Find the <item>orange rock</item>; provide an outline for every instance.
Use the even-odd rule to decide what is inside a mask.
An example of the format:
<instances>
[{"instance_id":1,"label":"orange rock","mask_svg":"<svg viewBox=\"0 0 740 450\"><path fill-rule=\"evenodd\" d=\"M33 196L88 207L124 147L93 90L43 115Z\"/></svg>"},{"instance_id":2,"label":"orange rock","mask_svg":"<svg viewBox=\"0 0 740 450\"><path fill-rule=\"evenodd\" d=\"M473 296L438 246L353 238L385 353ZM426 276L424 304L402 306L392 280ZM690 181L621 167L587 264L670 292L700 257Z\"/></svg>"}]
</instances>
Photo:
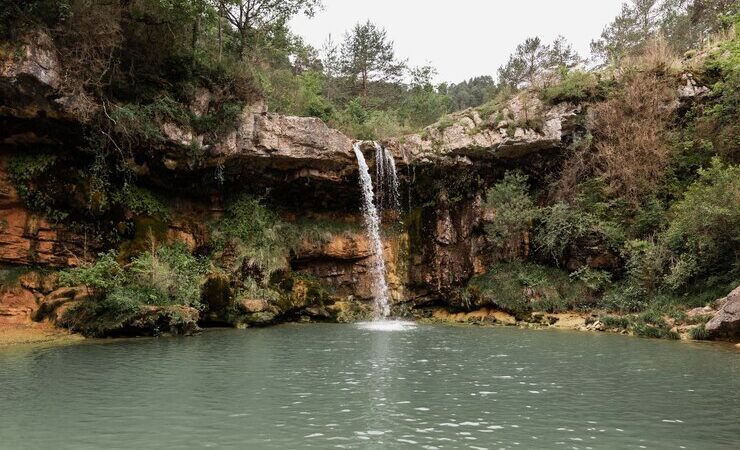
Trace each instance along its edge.
<instances>
[{"instance_id":1,"label":"orange rock","mask_svg":"<svg viewBox=\"0 0 740 450\"><path fill-rule=\"evenodd\" d=\"M0 293L0 325L15 324L24 324L31 323L31 317L38 307L36 302L36 298L31 291L21 288L15 288Z\"/></svg>"}]
</instances>

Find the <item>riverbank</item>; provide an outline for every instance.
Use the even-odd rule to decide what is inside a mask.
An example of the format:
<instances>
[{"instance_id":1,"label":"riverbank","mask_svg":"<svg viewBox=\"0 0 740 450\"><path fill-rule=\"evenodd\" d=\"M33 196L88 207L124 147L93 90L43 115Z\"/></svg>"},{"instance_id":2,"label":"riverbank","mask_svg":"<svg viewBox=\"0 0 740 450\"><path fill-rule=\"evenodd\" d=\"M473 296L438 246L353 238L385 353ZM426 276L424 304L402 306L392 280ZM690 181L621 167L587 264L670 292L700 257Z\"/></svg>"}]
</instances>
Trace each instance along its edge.
<instances>
[{"instance_id":1,"label":"riverbank","mask_svg":"<svg viewBox=\"0 0 740 450\"><path fill-rule=\"evenodd\" d=\"M705 341L700 333L703 328L703 320L694 318L697 316L685 315L681 320L669 316L647 317L636 314L617 314L600 311L579 312L575 311L563 313L534 312L528 320L520 320L504 311L491 308L483 308L467 312L452 312L443 308L437 308L426 317L419 319L420 322L474 325L490 325L509 326L530 329L556 329L586 332L603 332L641 337L671 339L689 341ZM717 341L726 342L740 349L740 341L735 340Z\"/></svg>"},{"instance_id":2,"label":"riverbank","mask_svg":"<svg viewBox=\"0 0 740 450\"><path fill-rule=\"evenodd\" d=\"M78 342L86 339L80 334L70 333L69 331L55 327L47 323L34 323L32 324L10 324L0 326L0 348L14 345L50 343L61 344L72 342Z\"/></svg>"}]
</instances>

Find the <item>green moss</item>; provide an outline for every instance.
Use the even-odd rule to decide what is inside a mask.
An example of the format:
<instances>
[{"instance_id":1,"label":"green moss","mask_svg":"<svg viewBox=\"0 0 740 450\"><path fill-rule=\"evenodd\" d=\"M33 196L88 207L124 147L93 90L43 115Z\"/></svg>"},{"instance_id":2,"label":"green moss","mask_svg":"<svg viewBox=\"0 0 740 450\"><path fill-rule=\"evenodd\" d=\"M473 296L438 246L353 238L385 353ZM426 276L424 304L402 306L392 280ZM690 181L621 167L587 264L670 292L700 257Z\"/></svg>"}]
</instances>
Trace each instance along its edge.
<instances>
[{"instance_id":1,"label":"green moss","mask_svg":"<svg viewBox=\"0 0 740 450\"><path fill-rule=\"evenodd\" d=\"M139 216L133 220L134 231L134 235L132 239L125 241L120 245L118 254L123 262L150 249L153 243L162 243L167 242L168 236L168 224L163 219L147 216Z\"/></svg>"}]
</instances>

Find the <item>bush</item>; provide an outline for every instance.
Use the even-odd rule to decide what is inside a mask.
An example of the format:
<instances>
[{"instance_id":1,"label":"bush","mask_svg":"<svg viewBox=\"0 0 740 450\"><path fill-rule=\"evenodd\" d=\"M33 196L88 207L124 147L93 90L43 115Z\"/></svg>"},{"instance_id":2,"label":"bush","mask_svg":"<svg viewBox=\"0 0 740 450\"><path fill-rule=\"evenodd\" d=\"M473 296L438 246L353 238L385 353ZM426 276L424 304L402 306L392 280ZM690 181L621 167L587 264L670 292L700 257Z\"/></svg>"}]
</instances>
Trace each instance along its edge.
<instances>
[{"instance_id":1,"label":"bush","mask_svg":"<svg viewBox=\"0 0 740 450\"><path fill-rule=\"evenodd\" d=\"M535 242L537 248L557 264L559 264L568 246L591 230L596 221L590 214L561 202L542 209L539 219L539 223L536 229Z\"/></svg>"},{"instance_id":2,"label":"bush","mask_svg":"<svg viewBox=\"0 0 740 450\"><path fill-rule=\"evenodd\" d=\"M603 316L599 319L607 328L628 329L631 323L629 319L625 317L609 316Z\"/></svg>"},{"instance_id":3,"label":"bush","mask_svg":"<svg viewBox=\"0 0 740 450\"><path fill-rule=\"evenodd\" d=\"M673 105L677 96L674 83L653 72L645 71L633 71L626 74L623 86L615 91L609 100L594 105L592 113L594 121L590 128L594 136L595 155L593 168L608 184L609 193L614 196L626 199L632 204L637 204L646 193L655 192L662 181L671 155L666 136L666 131L674 109L666 105Z\"/></svg>"},{"instance_id":4,"label":"bush","mask_svg":"<svg viewBox=\"0 0 740 450\"><path fill-rule=\"evenodd\" d=\"M494 245L501 247L513 240L521 239L521 233L530 228L532 220L536 217L537 209L529 193L527 177L517 172L507 172L502 180L487 191L486 198L486 206L493 209L495 213L493 220L484 226L489 239Z\"/></svg>"},{"instance_id":5,"label":"bush","mask_svg":"<svg viewBox=\"0 0 740 450\"><path fill-rule=\"evenodd\" d=\"M670 223L662 238L676 256L670 266L670 272L666 279L668 286L675 290L683 288L698 277L707 277L711 275L720 275L726 279L736 278L740 272L740 211L740 166L725 165L717 158L713 158L710 168L699 170L699 179L689 187L682 199L673 205L669 212Z\"/></svg>"},{"instance_id":6,"label":"bush","mask_svg":"<svg viewBox=\"0 0 740 450\"><path fill-rule=\"evenodd\" d=\"M281 221L277 215L262 205L259 200L251 196L243 195L229 203L223 216L214 226L212 239L217 254L216 258L232 273L246 269L253 269L262 281L267 281L274 272L288 268L288 259L290 250L294 244L295 235L291 227Z\"/></svg>"},{"instance_id":7,"label":"bush","mask_svg":"<svg viewBox=\"0 0 740 450\"><path fill-rule=\"evenodd\" d=\"M585 101L603 98L603 93L598 78L595 74L578 70L567 72L561 81L553 86L544 88L541 94L542 100L553 105L562 102L568 102L579 103Z\"/></svg>"},{"instance_id":8,"label":"bush","mask_svg":"<svg viewBox=\"0 0 740 450\"><path fill-rule=\"evenodd\" d=\"M580 281L571 279L565 271L531 263L512 262L496 264L488 273L472 278L465 289L458 293L466 303L465 307L493 305L512 314L520 320L527 319L532 311L560 312L574 310L587 309L592 306L593 292Z\"/></svg>"},{"instance_id":9,"label":"bush","mask_svg":"<svg viewBox=\"0 0 740 450\"><path fill-rule=\"evenodd\" d=\"M125 281L125 275L124 270L119 264L116 259L116 252L112 250L108 252L99 254L97 259L92 264L67 270L60 273L59 281L61 285L70 286L74 286L83 285L100 295L104 295L108 292L122 285Z\"/></svg>"},{"instance_id":10,"label":"bush","mask_svg":"<svg viewBox=\"0 0 740 450\"><path fill-rule=\"evenodd\" d=\"M144 315L147 306L164 306L173 320L177 319L177 307L187 307L200 308L201 284L207 268L205 262L189 254L184 244L179 243L171 246L160 246L135 258L130 265L123 267L116 260L116 253L112 251L100 255L93 264L65 271L60 274L60 284L69 286L84 285L90 290L91 296L80 304L66 312L63 321L71 328L90 335L100 336L114 334Z\"/></svg>"}]
</instances>

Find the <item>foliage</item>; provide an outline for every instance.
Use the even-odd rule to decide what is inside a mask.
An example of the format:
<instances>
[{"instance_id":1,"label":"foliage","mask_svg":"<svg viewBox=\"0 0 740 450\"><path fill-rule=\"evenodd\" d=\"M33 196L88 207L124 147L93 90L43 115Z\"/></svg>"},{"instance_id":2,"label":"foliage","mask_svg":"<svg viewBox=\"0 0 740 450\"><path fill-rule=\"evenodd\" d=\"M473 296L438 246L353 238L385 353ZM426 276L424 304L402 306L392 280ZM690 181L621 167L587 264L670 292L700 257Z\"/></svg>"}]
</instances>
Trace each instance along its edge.
<instances>
[{"instance_id":1,"label":"foliage","mask_svg":"<svg viewBox=\"0 0 740 450\"><path fill-rule=\"evenodd\" d=\"M673 111L670 106L676 97L676 92L670 81L663 79L661 75L650 71L634 71L627 76L621 89L616 90L611 98L594 106L593 111L593 131L595 146L595 172L607 182L611 194L626 199L635 205L645 194L655 191L664 178L671 152L665 138L665 133Z\"/></svg>"},{"instance_id":2,"label":"foliage","mask_svg":"<svg viewBox=\"0 0 740 450\"><path fill-rule=\"evenodd\" d=\"M527 38L524 43L519 44L507 63L498 69L499 82L516 89L526 85L532 87L536 86L540 77L558 70L568 70L578 65L582 60L561 35L551 45L543 44L539 37Z\"/></svg>"},{"instance_id":3,"label":"foliage","mask_svg":"<svg viewBox=\"0 0 740 450\"><path fill-rule=\"evenodd\" d=\"M706 340L710 338L710 336L706 329L704 324L701 324L693 328L689 331L689 335L691 339L696 340Z\"/></svg>"},{"instance_id":4,"label":"foliage","mask_svg":"<svg viewBox=\"0 0 740 450\"><path fill-rule=\"evenodd\" d=\"M574 70L566 73L558 83L544 88L541 94L541 98L546 102L553 104L564 102L580 103L586 101L592 101L602 99L604 95L602 83L596 74L579 70Z\"/></svg>"},{"instance_id":5,"label":"foliage","mask_svg":"<svg viewBox=\"0 0 740 450\"><path fill-rule=\"evenodd\" d=\"M673 205L669 213L671 220L663 238L675 255L666 280L669 286L676 291L698 277L705 277L721 275L730 278L740 275L740 195L740 166L723 164L716 156L708 169L699 169L699 179L689 187L682 199Z\"/></svg>"},{"instance_id":6,"label":"foliage","mask_svg":"<svg viewBox=\"0 0 740 450\"><path fill-rule=\"evenodd\" d=\"M485 229L490 241L499 247L510 241L521 237L521 233L531 227L531 223L536 216L537 209L529 193L529 188L526 175L516 172L507 172L502 180L487 191L486 198L486 206L495 210L495 215L491 222L486 225Z\"/></svg>"},{"instance_id":7,"label":"foliage","mask_svg":"<svg viewBox=\"0 0 740 450\"><path fill-rule=\"evenodd\" d=\"M83 266L61 272L59 280L60 284L68 286L72 286L83 285L90 289L100 293L105 293L123 284L125 280L124 270L119 264L116 259L116 252L111 250L106 253L99 254L97 259L91 265Z\"/></svg>"},{"instance_id":8,"label":"foliage","mask_svg":"<svg viewBox=\"0 0 740 450\"><path fill-rule=\"evenodd\" d=\"M590 231L596 223L595 218L585 211L570 206L564 203L558 203L543 208L539 218L539 222L536 228L535 239L535 244L538 250L542 252L555 262L559 263L569 245Z\"/></svg>"},{"instance_id":9,"label":"foliage","mask_svg":"<svg viewBox=\"0 0 740 450\"><path fill-rule=\"evenodd\" d=\"M396 60L393 48L393 42L388 40L386 30L369 21L362 23L357 23L345 36L341 48L341 58L340 63L342 74L360 85L355 92L364 98L368 96L368 89L371 82L395 80L401 76L405 67L405 63Z\"/></svg>"},{"instance_id":10,"label":"foliage","mask_svg":"<svg viewBox=\"0 0 740 450\"><path fill-rule=\"evenodd\" d=\"M262 205L258 199L244 195L235 199L229 203L222 218L214 225L212 239L217 253L226 269L235 272L245 270L254 270L261 281L266 281L274 272L288 268L288 258L292 243L290 237L293 231L278 218L276 214Z\"/></svg>"},{"instance_id":11,"label":"foliage","mask_svg":"<svg viewBox=\"0 0 740 450\"><path fill-rule=\"evenodd\" d=\"M99 255L97 260L89 265L79 267L60 272L60 284L71 286L83 285L87 287L92 295L77 306L66 313L64 320L69 326L86 334L98 336L115 333L142 315L147 306L176 307L200 307L200 286L207 267L205 262L189 254L184 244L179 243L169 246L159 246L134 258L130 265L122 266L116 261L116 254L113 250ZM176 315L176 310L171 310L170 315Z\"/></svg>"},{"instance_id":12,"label":"foliage","mask_svg":"<svg viewBox=\"0 0 740 450\"><path fill-rule=\"evenodd\" d=\"M702 43L710 34L727 28L731 22L727 19L738 12L737 2L733 0L632 0L624 3L618 16L602 32L600 39L591 42L592 53L600 60L607 63L615 63L624 57L642 51L646 43L659 34L666 36L672 48L681 52L685 51Z\"/></svg>"},{"instance_id":13,"label":"foliage","mask_svg":"<svg viewBox=\"0 0 740 450\"><path fill-rule=\"evenodd\" d=\"M113 201L137 216L141 215L165 219L169 217L169 209L159 197L147 189L134 185L126 184L119 190L114 191L112 195Z\"/></svg>"},{"instance_id":14,"label":"foliage","mask_svg":"<svg viewBox=\"0 0 740 450\"><path fill-rule=\"evenodd\" d=\"M457 111L482 105L495 96L499 89L492 76L477 76L459 83L445 84L440 85L439 90L440 94L448 96L450 100L449 111Z\"/></svg>"},{"instance_id":15,"label":"foliage","mask_svg":"<svg viewBox=\"0 0 740 450\"><path fill-rule=\"evenodd\" d=\"M582 282L570 278L567 273L557 269L527 262L497 263L489 272L471 279L464 292L467 299L476 305L494 305L514 315L519 319L525 319L534 311L559 312L577 309L589 308L593 306L593 293Z\"/></svg>"}]
</instances>

